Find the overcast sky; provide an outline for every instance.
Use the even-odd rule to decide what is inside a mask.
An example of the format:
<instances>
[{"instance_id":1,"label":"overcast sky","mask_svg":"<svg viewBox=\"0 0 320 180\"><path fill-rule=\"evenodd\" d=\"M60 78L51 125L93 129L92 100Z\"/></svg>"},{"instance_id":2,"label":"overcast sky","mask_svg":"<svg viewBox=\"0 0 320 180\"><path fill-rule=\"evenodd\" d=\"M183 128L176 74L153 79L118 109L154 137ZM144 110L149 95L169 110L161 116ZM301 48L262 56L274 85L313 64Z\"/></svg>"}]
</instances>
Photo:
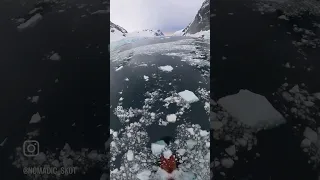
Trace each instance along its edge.
<instances>
[{"instance_id":1,"label":"overcast sky","mask_svg":"<svg viewBox=\"0 0 320 180\"><path fill-rule=\"evenodd\" d=\"M139 0L110 0L110 11L111 21L116 24L122 27L130 32L138 30L147 29L159 29L165 33L170 33L185 28L194 18L196 14L200 8L204 0Z\"/></svg>"}]
</instances>

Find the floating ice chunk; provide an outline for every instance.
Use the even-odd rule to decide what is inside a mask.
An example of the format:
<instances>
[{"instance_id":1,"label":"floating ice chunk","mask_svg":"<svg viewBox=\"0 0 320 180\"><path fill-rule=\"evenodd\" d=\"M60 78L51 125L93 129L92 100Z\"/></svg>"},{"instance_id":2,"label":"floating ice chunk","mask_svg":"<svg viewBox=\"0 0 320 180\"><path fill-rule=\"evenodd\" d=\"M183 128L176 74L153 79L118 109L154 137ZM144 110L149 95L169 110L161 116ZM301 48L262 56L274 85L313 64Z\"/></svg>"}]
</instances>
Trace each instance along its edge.
<instances>
[{"instance_id":1,"label":"floating ice chunk","mask_svg":"<svg viewBox=\"0 0 320 180\"><path fill-rule=\"evenodd\" d=\"M176 122L176 118L177 118L175 114L169 114L168 116L167 114L166 120L171 123L172 123Z\"/></svg>"},{"instance_id":2,"label":"floating ice chunk","mask_svg":"<svg viewBox=\"0 0 320 180\"><path fill-rule=\"evenodd\" d=\"M192 128L187 128L187 131L192 135L196 134L194 133L194 129Z\"/></svg>"},{"instance_id":3,"label":"floating ice chunk","mask_svg":"<svg viewBox=\"0 0 320 180\"><path fill-rule=\"evenodd\" d=\"M186 150L184 149L178 149L176 152L181 155L183 156L185 154Z\"/></svg>"},{"instance_id":4,"label":"floating ice chunk","mask_svg":"<svg viewBox=\"0 0 320 180\"><path fill-rule=\"evenodd\" d=\"M173 67L169 65L165 65L167 66L160 66L159 68L161 71L170 72L173 70Z\"/></svg>"},{"instance_id":5,"label":"floating ice chunk","mask_svg":"<svg viewBox=\"0 0 320 180\"><path fill-rule=\"evenodd\" d=\"M35 123L39 123L41 121L41 117L39 113L38 112L32 116L30 122L29 121L30 124Z\"/></svg>"},{"instance_id":6,"label":"floating ice chunk","mask_svg":"<svg viewBox=\"0 0 320 180\"><path fill-rule=\"evenodd\" d=\"M109 10L99 10L97 11L96 11L90 14L93 14L91 15L98 14L105 14L109 13Z\"/></svg>"},{"instance_id":7,"label":"floating ice chunk","mask_svg":"<svg viewBox=\"0 0 320 180\"><path fill-rule=\"evenodd\" d=\"M317 142L318 136L316 132L309 127L306 127L304 131L303 135L312 142L315 143Z\"/></svg>"},{"instance_id":8,"label":"floating ice chunk","mask_svg":"<svg viewBox=\"0 0 320 180\"><path fill-rule=\"evenodd\" d=\"M226 151L228 155L233 156L237 153L236 152L235 145L233 145L229 147L224 150Z\"/></svg>"},{"instance_id":9,"label":"floating ice chunk","mask_svg":"<svg viewBox=\"0 0 320 180\"><path fill-rule=\"evenodd\" d=\"M265 97L258 94L253 93L247 90L240 90L239 94L230 95L222 98L218 100L218 103L232 115L233 117L241 122L254 128L268 127L272 127L276 125L285 123L286 121L282 115L273 107Z\"/></svg>"},{"instance_id":10,"label":"floating ice chunk","mask_svg":"<svg viewBox=\"0 0 320 180\"><path fill-rule=\"evenodd\" d=\"M59 54L57 53L52 54L49 58L51 60L55 61L59 61L61 58Z\"/></svg>"},{"instance_id":11,"label":"floating ice chunk","mask_svg":"<svg viewBox=\"0 0 320 180\"><path fill-rule=\"evenodd\" d=\"M3 147L7 140L7 138L6 138L0 143L0 147Z\"/></svg>"},{"instance_id":12,"label":"floating ice chunk","mask_svg":"<svg viewBox=\"0 0 320 180\"><path fill-rule=\"evenodd\" d=\"M30 19L25 22L21 24L17 27L19 31L20 30L23 30L29 27L35 26L42 18L42 15L38 13L36 14L30 18Z\"/></svg>"},{"instance_id":13,"label":"floating ice chunk","mask_svg":"<svg viewBox=\"0 0 320 180\"><path fill-rule=\"evenodd\" d=\"M117 70L114 71L118 71L122 69L124 67L122 66L121 66L115 69Z\"/></svg>"},{"instance_id":14,"label":"floating ice chunk","mask_svg":"<svg viewBox=\"0 0 320 180\"><path fill-rule=\"evenodd\" d=\"M301 143L301 145L299 145L303 148L305 148L310 147L311 143L311 141L307 138L305 138Z\"/></svg>"},{"instance_id":15,"label":"floating ice chunk","mask_svg":"<svg viewBox=\"0 0 320 180\"><path fill-rule=\"evenodd\" d=\"M149 77L144 75L144 79L145 81L149 81Z\"/></svg>"},{"instance_id":16,"label":"floating ice chunk","mask_svg":"<svg viewBox=\"0 0 320 180\"><path fill-rule=\"evenodd\" d=\"M32 103L37 103L39 99L39 96L33 96L31 100Z\"/></svg>"},{"instance_id":17,"label":"floating ice chunk","mask_svg":"<svg viewBox=\"0 0 320 180\"><path fill-rule=\"evenodd\" d=\"M110 176L106 173L103 173L100 178L100 180L107 180L109 177Z\"/></svg>"},{"instance_id":18,"label":"floating ice chunk","mask_svg":"<svg viewBox=\"0 0 320 180\"><path fill-rule=\"evenodd\" d=\"M167 150L163 152L163 154L164 158L169 159L171 157L172 153L172 151L171 150Z\"/></svg>"},{"instance_id":19,"label":"floating ice chunk","mask_svg":"<svg viewBox=\"0 0 320 180\"><path fill-rule=\"evenodd\" d=\"M127 155L126 153L127 159L128 161L132 161L134 158L134 154L132 150L128 150Z\"/></svg>"},{"instance_id":20,"label":"floating ice chunk","mask_svg":"<svg viewBox=\"0 0 320 180\"><path fill-rule=\"evenodd\" d=\"M140 180L149 180L150 179L151 171L149 170L143 170L143 171L137 174L137 178Z\"/></svg>"},{"instance_id":21,"label":"floating ice chunk","mask_svg":"<svg viewBox=\"0 0 320 180\"><path fill-rule=\"evenodd\" d=\"M219 121L212 121L211 124L211 128L214 130L218 130L222 128L223 127L223 123Z\"/></svg>"},{"instance_id":22,"label":"floating ice chunk","mask_svg":"<svg viewBox=\"0 0 320 180\"><path fill-rule=\"evenodd\" d=\"M44 163L47 159L45 153L41 152L36 156L35 155L34 160L38 162L40 164Z\"/></svg>"},{"instance_id":23,"label":"floating ice chunk","mask_svg":"<svg viewBox=\"0 0 320 180\"><path fill-rule=\"evenodd\" d=\"M208 135L209 133L209 132L204 130L200 130L200 136L204 137Z\"/></svg>"},{"instance_id":24,"label":"floating ice chunk","mask_svg":"<svg viewBox=\"0 0 320 180\"><path fill-rule=\"evenodd\" d=\"M286 15L282 15L278 17L278 19L287 20L289 20L287 16Z\"/></svg>"},{"instance_id":25,"label":"floating ice chunk","mask_svg":"<svg viewBox=\"0 0 320 180\"><path fill-rule=\"evenodd\" d=\"M186 90L178 93L181 97L182 98L183 98L186 102L191 103L199 101L199 99L192 91Z\"/></svg>"},{"instance_id":26,"label":"floating ice chunk","mask_svg":"<svg viewBox=\"0 0 320 180\"><path fill-rule=\"evenodd\" d=\"M119 101L123 101L123 99L125 98L121 97L120 96Z\"/></svg>"},{"instance_id":27,"label":"floating ice chunk","mask_svg":"<svg viewBox=\"0 0 320 180\"><path fill-rule=\"evenodd\" d=\"M157 141L156 143L152 143L151 146L152 153L155 155L157 155L161 154L161 153L164 149L166 147L166 143L165 142L161 140L162 141Z\"/></svg>"},{"instance_id":28,"label":"floating ice chunk","mask_svg":"<svg viewBox=\"0 0 320 180\"><path fill-rule=\"evenodd\" d=\"M192 139L186 141L187 145L188 148L191 149L198 143L194 140L190 140Z\"/></svg>"},{"instance_id":29,"label":"floating ice chunk","mask_svg":"<svg viewBox=\"0 0 320 180\"><path fill-rule=\"evenodd\" d=\"M230 168L234 165L234 161L230 158L223 158L221 161L221 165L226 168Z\"/></svg>"},{"instance_id":30,"label":"floating ice chunk","mask_svg":"<svg viewBox=\"0 0 320 180\"><path fill-rule=\"evenodd\" d=\"M129 81L129 78L126 78L125 81Z\"/></svg>"}]
</instances>

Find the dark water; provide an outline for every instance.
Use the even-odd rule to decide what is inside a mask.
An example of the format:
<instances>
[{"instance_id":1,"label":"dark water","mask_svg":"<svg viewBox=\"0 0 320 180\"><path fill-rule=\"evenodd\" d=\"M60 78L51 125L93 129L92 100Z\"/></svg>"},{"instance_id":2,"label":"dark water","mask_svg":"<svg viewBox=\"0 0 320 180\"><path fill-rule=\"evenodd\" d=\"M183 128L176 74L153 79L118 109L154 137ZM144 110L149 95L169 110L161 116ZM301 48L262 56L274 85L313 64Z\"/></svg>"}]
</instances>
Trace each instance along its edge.
<instances>
[{"instance_id":1,"label":"dark water","mask_svg":"<svg viewBox=\"0 0 320 180\"><path fill-rule=\"evenodd\" d=\"M302 60L302 56L292 44L292 40L299 38L294 32L291 36L285 32L292 32L292 25L295 24L304 28L311 29L311 16L285 21L276 18L281 14L273 13L262 15L257 12L253 12L248 6L252 5L251 1L219 1L211 1L211 13L215 13L216 17L211 17L211 29L212 33L211 38L212 55L211 66L211 83L214 87L211 91L211 97L217 99L226 95L237 93L241 89L247 89L253 92L264 95L272 102L272 93L276 91L279 86L285 82L297 84L303 82L309 86L311 92L320 91L320 85L317 79L319 76L319 50L308 50L308 61ZM307 163L308 159L299 146L301 141L299 137L294 136L292 130L292 124L289 118L287 124L271 130L266 131L262 131L257 134L258 142L258 146L249 153L239 153L239 162L236 162L234 168L225 174L229 176L226 178L219 175L216 179L240 179L251 175L252 179L262 180L277 179L299 179L312 180L317 179L317 171L312 171L312 167ZM307 73L301 70L306 63L312 63L315 67L315 71ZM287 62L297 65L297 69L286 69L281 66ZM257 160L253 159L256 151L262 155ZM248 164L240 160L243 158L249 159ZM227 60L222 61L222 56L227 57ZM235 14L232 16L227 14L231 12ZM268 27L272 24L273 28Z\"/></svg>"},{"instance_id":2,"label":"dark water","mask_svg":"<svg viewBox=\"0 0 320 180\"><path fill-rule=\"evenodd\" d=\"M164 99L170 96L169 92L174 91L178 92L188 90L195 92L199 87L207 89L209 88L209 84L205 84L208 80L201 76L200 71L184 62L179 59L181 58L161 55L137 55L132 57L126 65L121 70L117 71L113 70L118 67L118 63L111 64L111 78L110 103L114 109L117 105L120 96L124 98L122 106L126 109L131 107L141 109L146 98L144 94L147 92L152 92L161 89L160 96ZM150 137L150 142L155 142L166 136L174 136L176 132L175 130L177 125L187 122L200 125L205 129L209 129L209 125L208 116L205 111L203 102L196 102L191 105L190 112L186 112L181 116L182 120L172 124L168 124L167 126L160 126L156 123L146 128ZM156 114L163 113L159 118L166 120L166 115L175 113L180 109L175 104L171 104L168 109L164 107L163 108L164 102L156 102L152 107L151 112L155 112ZM119 129L122 125L114 114L111 114L111 128ZM169 65L173 67L173 72L163 72L158 69L159 66L164 66ZM148 67L137 67L137 64L142 64L144 63L148 64ZM144 80L144 75L149 77L149 82ZM129 81L125 81L124 78L129 78ZM120 90L124 93L119 94ZM153 78L152 74L156 74ZM170 86L169 83L173 83Z\"/></svg>"},{"instance_id":3,"label":"dark water","mask_svg":"<svg viewBox=\"0 0 320 180\"><path fill-rule=\"evenodd\" d=\"M86 147L94 149L103 149L104 142L108 139L109 131L108 119L109 105L109 75L108 71L109 65L108 45L109 39L109 15L89 16L85 18L79 17L86 12L78 9L70 9L61 14L53 11L43 12L43 20L34 27L21 32L16 31L16 26L7 18L24 17L28 11L33 9L32 4L21 8L17 2L10 2L0 7L7 13L1 24L1 40L0 44L2 81L1 82L1 105L0 138L9 137L6 145L0 149L1 159L1 166L0 179L23 179L22 172L12 167L8 158L13 152L14 147L21 146L26 132L35 128L40 128L40 150L62 148L65 143L69 143L73 149L78 150L82 147ZM38 127L28 126L31 116L38 111L41 116L46 116ZM60 62L55 62L42 59L52 51L57 52L62 58ZM40 95L39 104L32 104L25 99L34 95ZM95 173L93 172L75 179L87 179L101 176L101 172ZM103 9L104 6L92 7L92 10ZM97 2L91 2L96 5L102 2ZM54 82L57 77L60 83ZM71 125L76 122L76 127ZM103 126L97 127L100 123ZM37 92L40 88L42 92ZM17 7L18 11L13 7Z\"/></svg>"}]
</instances>

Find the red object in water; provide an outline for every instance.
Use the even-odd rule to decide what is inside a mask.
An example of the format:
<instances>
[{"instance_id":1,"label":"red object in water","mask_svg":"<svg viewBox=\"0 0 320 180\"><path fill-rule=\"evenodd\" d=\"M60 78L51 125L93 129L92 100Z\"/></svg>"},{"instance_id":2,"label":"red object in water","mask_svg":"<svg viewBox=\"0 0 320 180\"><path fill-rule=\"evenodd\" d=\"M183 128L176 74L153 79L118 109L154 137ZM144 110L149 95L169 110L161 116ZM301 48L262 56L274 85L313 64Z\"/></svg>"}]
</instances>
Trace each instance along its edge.
<instances>
[{"instance_id":1,"label":"red object in water","mask_svg":"<svg viewBox=\"0 0 320 180\"><path fill-rule=\"evenodd\" d=\"M172 154L169 159L167 159L162 155L160 158L160 168L161 168L167 172L170 173L172 173L177 167L176 161L174 156Z\"/></svg>"}]
</instances>

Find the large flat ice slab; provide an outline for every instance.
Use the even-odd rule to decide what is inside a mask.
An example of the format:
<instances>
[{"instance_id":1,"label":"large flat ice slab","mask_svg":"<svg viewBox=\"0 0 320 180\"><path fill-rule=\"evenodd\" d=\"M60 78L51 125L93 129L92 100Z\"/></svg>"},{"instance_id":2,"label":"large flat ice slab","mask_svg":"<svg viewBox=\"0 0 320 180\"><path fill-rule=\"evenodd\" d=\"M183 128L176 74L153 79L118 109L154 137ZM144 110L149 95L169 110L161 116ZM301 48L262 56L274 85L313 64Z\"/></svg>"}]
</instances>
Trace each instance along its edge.
<instances>
[{"instance_id":1,"label":"large flat ice slab","mask_svg":"<svg viewBox=\"0 0 320 180\"><path fill-rule=\"evenodd\" d=\"M191 103L199 101L199 99L192 91L186 90L178 93L181 97L182 98L188 103Z\"/></svg>"},{"instance_id":2,"label":"large flat ice slab","mask_svg":"<svg viewBox=\"0 0 320 180\"><path fill-rule=\"evenodd\" d=\"M286 121L282 115L276 110L264 96L251 92L247 90L241 90L236 94L227 96L222 98L218 100L218 104L220 104L231 116L245 124L254 128L260 128L273 127L273 126L285 123Z\"/></svg>"}]
</instances>

